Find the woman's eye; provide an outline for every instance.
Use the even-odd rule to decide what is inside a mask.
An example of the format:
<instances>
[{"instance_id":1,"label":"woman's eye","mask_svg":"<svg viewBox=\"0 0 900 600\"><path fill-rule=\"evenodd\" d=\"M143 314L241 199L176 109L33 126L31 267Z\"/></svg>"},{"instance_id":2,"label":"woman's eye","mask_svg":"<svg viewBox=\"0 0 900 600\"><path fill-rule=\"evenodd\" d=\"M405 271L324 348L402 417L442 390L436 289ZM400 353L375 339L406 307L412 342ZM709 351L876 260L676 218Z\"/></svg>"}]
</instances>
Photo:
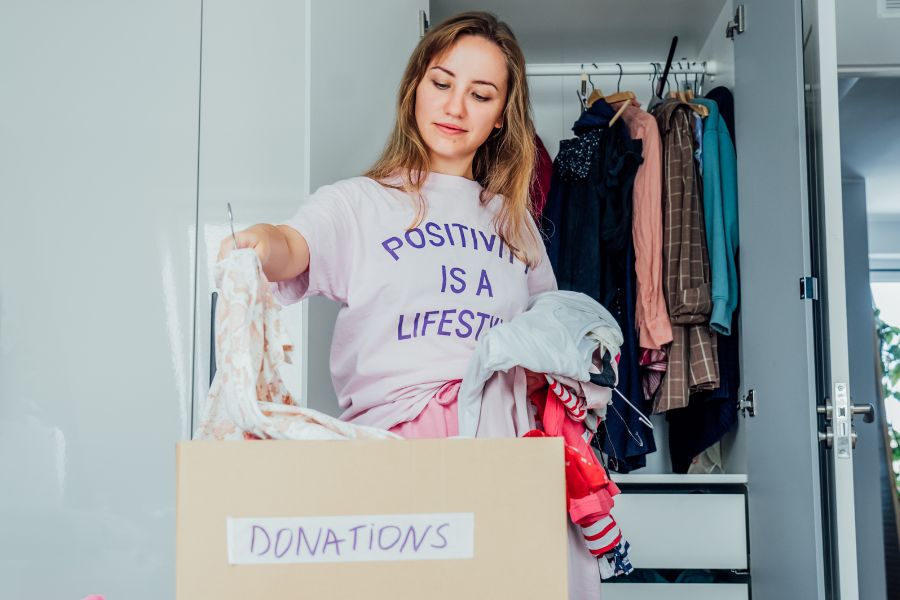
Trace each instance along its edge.
<instances>
[{"instance_id":1,"label":"woman's eye","mask_svg":"<svg viewBox=\"0 0 900 600\"><path fill-rule=\"evenodd\" d=\"M441 83L435 80L433 80L435 87L439 89L444 90L449 88L449 84L447 84Z\"/></svg>"},{"instance_id":2,"label":"woman's eye","mask_svg":"<svg viewBox=\"0 0 900 600\"><path fill-rule=\"evenodd\" d=\"M473 94L473 96L477 101L481 102L485 102L489 100L491 98L481 96L477 94Z\"/></svg>"}]
</instances>

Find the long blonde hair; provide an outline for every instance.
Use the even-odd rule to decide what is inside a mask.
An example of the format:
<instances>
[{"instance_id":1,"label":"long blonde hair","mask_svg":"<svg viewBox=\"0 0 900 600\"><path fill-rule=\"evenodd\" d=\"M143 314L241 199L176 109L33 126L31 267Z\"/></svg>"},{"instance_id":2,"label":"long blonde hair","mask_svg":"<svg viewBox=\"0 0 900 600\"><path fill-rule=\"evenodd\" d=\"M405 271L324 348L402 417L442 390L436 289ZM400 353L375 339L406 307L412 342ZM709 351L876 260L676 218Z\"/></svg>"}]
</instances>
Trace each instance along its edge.
<instances>
[{"instance_id":1,"label":"long blonde hair","mask_svg":"<svg viewBox=\"0 0 900 600\"><path fill-rule=\"evenodd\" d=\"M536 266L541 255L541 241L533 224L528 222L533 218L529 189L533 178L536 158L535 133L526 78L524 55L511 29L490 12L470 11L448 18L422 38L411 55L399 87L395 127L380 158L364 175L386 186L414 193L417 198L416 221L409 227L416 227L424 218L428 206L420 190L431 167L426 145L417 127L415 114L416 90L432 59L448 50L463 35L477 35L495 43L505 56L508 74L508 91L500 129L495 128L476 152L472 164L473 178L484 187L480 199L483 206L498 193L504 199L495 220L497 232L507 245L514 249L516 256L531 267ZM392 184L386 180L400 174L401 184Z\"/></svg>"}]
</instances>

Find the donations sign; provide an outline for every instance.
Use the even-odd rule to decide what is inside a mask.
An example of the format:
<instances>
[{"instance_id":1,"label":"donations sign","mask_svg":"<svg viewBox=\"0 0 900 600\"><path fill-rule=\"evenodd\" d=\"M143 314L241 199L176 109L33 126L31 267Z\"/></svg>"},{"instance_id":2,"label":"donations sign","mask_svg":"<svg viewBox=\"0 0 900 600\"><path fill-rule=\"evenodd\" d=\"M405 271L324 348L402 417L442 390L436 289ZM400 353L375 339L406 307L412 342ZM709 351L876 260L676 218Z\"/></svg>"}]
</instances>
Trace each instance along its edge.
<instances>
[{"instance_id":1,"label":"donations sign","mask_svg":"<svg viewBox=\"0 0 900 600\"><path fill-rule=\"evenodd\" d=\"M480 439L268 441L184 441L177 446L176 600L346 600L350 599L453 600L486 598L555 599L568 598L567 540L569 519L566 500L563 438L486 438Z\"/></svg>"},{"instance_id":2,"label":"donations sign","mask_svg":"<svg viewBox=\"0 0 900 600\"><path fill-rule=\"evenodd\" d=\"M433 514L366 515L354 516L237 518L227 518L228 554L230 564L326 563L372 561L469 559L474 557L474 513L437 513Z\"/></svg>"}]
</instances>

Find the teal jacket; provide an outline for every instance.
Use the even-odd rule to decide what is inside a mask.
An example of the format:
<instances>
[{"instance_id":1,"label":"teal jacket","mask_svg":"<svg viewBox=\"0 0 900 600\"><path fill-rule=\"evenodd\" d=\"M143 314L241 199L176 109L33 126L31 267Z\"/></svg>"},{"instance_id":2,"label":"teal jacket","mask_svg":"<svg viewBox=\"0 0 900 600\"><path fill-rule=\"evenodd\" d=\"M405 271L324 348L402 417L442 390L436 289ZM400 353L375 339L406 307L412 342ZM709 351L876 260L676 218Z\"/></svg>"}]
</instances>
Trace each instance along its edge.
<instances>
[{"instance_id":1,"label":"teal jacket","mask_svg":"<svg viewBox=\"0 0 900 600\"><path fill-rule=\"evenodd\" d=\"M719 334L731 335L732 316L738 304L739 286L736 264L736 258L739 244L738 223L736 158L734 145L715 101L696 97L693 101L709 108L709 115L704 121L702 148L704 217L706 238L710 261L713 305L710 321L711 328Z\"/></svg>"}]
</instances>

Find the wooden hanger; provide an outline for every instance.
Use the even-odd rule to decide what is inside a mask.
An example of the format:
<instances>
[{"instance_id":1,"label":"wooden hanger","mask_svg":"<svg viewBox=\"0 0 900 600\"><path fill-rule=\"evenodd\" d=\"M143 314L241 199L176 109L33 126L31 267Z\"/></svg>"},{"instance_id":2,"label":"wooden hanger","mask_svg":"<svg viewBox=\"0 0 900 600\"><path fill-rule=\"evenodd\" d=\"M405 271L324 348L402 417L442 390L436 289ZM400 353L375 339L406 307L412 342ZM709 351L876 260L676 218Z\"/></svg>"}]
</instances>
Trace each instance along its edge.
<instances>
[{"instance_id":1,"label":"wooden hanger","mask_svg":"<svg viewBox=\"0 0 900 600\"><path fill-rule=\"evenodd\" d=\"M612 104L625 101L625 102L629 102L636 99L636 95L630 91L622 91L610 95L604 98L608 103Z\"/></svg>"},{"instance_id":2,"label":"wooden hanger","mask_svg":"<svg viewBox=\"0 0 900 600\"><path fill-rule=\"evenodd\" d=\"M707 107L690 101L693 100L693 92L690 89L686 92L682 91L670 91L667 98L677 100L685 104L693 111L704 118L709 116L709 111Z\"/></svg>"},{"instance_id":3,"label":"wooden hanger","mask_svg":"<svg viewBox=\"0 0 900 600\"><path fill-rule=\"evenodd\" d=\"M620 102L629 102L636 99L636 95L630 91L622 91L606 96L598 89L595 89L588 98L587 105L589 108L597 99L604 99L607 103L612 104Z\"/></svg>"},{"instance_id":4,"label":"wooden hanger","mask_svg":"<svg viewBox=\"0 0 900 600\"><path fill-rule=\"evenodd\" d=\"M610 120L608 125L611 126L618 120L630 104L630 101L636 98L635 94L629 91L622 92L618 92L609 96L604 96L600 90L595 88L589 97L587 103L588 108L599 99L604 99L607 103L612 104L618 102L623 102L622 105Z\"/></svg>"},{"instance_id":5,"label":"wooden hanger","mask_svg":"<svg viewBox=\"0 0 900 600\"><path fill-rule=\"evenodd\" d=\"M624 112L630 103L628 102L624 102L617 112L612 118L609 122L609 126L612 126L620 117Z\"/></svg>"}]
</instances>

